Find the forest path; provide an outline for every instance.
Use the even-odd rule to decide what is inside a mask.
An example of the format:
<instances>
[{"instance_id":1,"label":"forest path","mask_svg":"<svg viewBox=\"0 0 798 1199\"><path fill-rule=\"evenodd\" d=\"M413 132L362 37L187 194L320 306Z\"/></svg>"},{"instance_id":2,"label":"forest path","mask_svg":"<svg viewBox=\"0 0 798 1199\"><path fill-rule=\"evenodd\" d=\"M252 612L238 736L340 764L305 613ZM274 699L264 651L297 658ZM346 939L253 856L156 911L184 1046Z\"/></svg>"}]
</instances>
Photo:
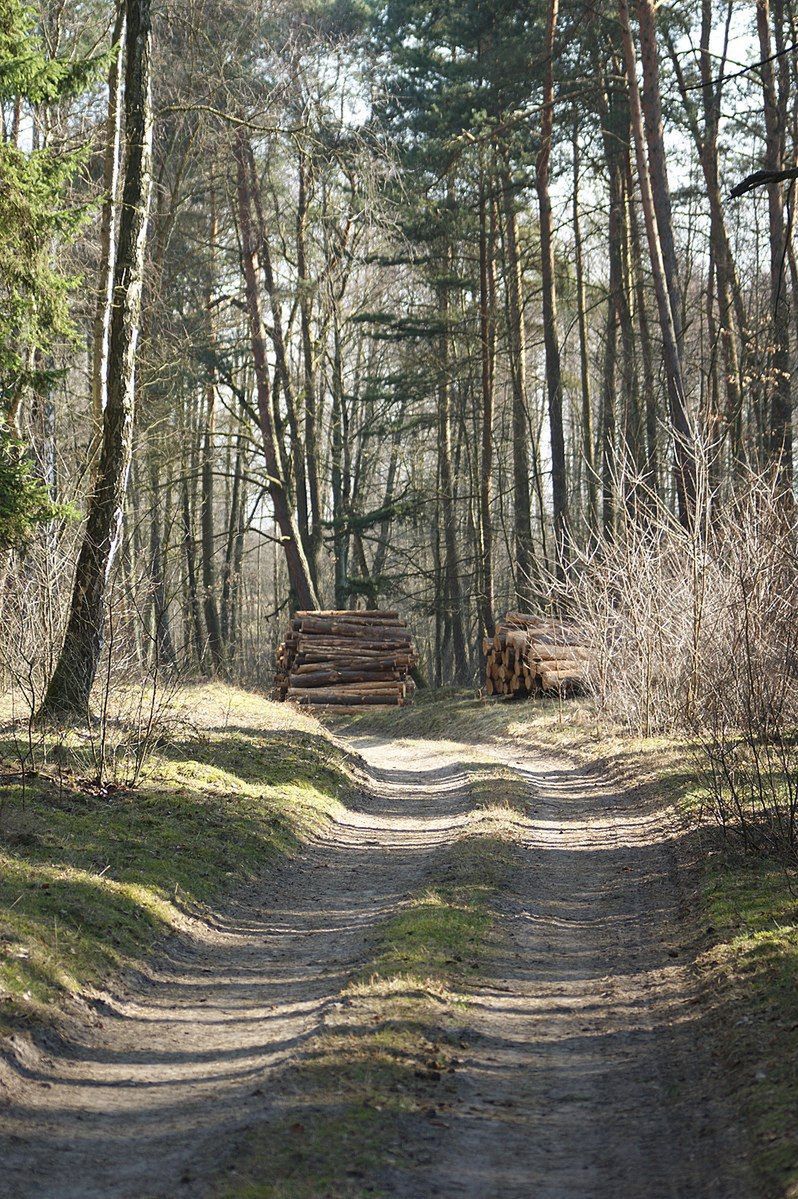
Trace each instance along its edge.
<instances>
[{"instance_id":1,"label":"forest path","mask_svg":"<svg viewBox=\"0 0 798 1199\"><path fill-rule=\"evenodd\" d=\"M436 862L476 816L472 786L477 759L492 758L517 772L529 794L529 810L516 821L520 863L498 899L501 958L473 990L459 1018L469 1029L446 1117L426 1130L422 1171L354 1184L342 1194L480 1199L660 1199L740 1199L753 1193L739 1181L740 1163L709 1048L684 930L675 830L667 813L648 809L562 759L461 743L360 738L351 745L366 760L372 784L330 832L265 882L263 892L177 946L69 1052L40 1060L15 1104L0 1115L0 1195L5 1199L193 1199L208 1194L208 1180L228 1168L238 1140L267 1119L289 1065L295 1072L330 1016L341 1022L341 992L368 960L368 936L418 888L435 881Z\"/></svg>"}]
</instances>

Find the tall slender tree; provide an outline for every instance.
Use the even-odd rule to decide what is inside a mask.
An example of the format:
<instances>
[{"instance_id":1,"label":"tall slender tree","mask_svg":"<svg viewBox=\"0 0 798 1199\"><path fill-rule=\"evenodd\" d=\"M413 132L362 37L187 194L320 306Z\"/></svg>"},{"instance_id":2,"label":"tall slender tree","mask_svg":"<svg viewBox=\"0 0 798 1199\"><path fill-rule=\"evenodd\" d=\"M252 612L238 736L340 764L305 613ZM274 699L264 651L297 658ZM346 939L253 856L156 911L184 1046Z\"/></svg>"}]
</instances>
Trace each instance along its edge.
<instances>
[{"instance_id":1,"label":"tall slender tree","mask_svg":"<svg viewBox=\"0 0 798 1199\"><path fill-rule=\"evenodd\" d=\"M147 228L151 190L152 119L151 72L152 32L149 0L126 0L125 151L118 247L116 257L113 306L108 343L107 400L103 416L101 454L88 505L87 519L77 563L66 633L57 665L48 685L41 710L43 715L85 716L102 650L108 582L121 542L122 524L131 458L136 391L135 377Z\"/></svg>"},{"instance_id":2,"label":"tall slender tree","mask_svg":"<svg viewBox=\"0 0 798 1199\"><path fill-rule=\"evenodd\" d=\"M777 463L786 487L792 487L793 449L791 381L790 372L789 294L786 275L787 261L787 233L785 225L782 183L774 178L767 184L770 258L770 310L772 333L769 388L771 397L768 434L768 448L771 458ZM760 53L765 132L764 169L776 175L782 169L786 129L787 83L783 70L774 70L771 20L774 24L778 51L783 67L785 50L782 2L775 0L772 10L769 0L756 0L756 21Z\"/></svg>"},{"instance_id":3,"label":"tall slender tree","mask_svg":"<svg viewBox=\"0 0 798 1199\"><path fill-rule=\"evenodd\" d=\"M655 68L656 46L653 40L653 9L649 0L640 0L638 8L645 30L646 70L646 127L637 75L637 56L635 51L627 0L619 0L619 14L624 62L630 102L631 123L647 238L658 311L670 407L670 417L674 446L677 490L680 519L686 525L692 524L696 500L696 457L693 433L689 417L681 350L681 313L677 280L673 255L673 236L667 178L664 174L663 134L658 85L658 72ZM661 232L664 227L666 234L668 266L664 252ZM651 179L652 147L656 189Z\"/></svg>"},{"instance_id":4,"label":"tall slender tree","mask_svg":"<svg viewBox=\"0 0 798 1199\"><path fill-rule=\"evenodd\" d=\"M253 221L254 191L257 186L253 154L244 129L240 128L234 138L234 154L237 170L237 195L241 240L241 262L245 283L253 365L256 382L258 414L263 451L268 475L268 487L281 537L296 605L305 610L317 609L319 605L297 523L289 501L281 449L278 441L266 348L260 289L260 252L265 240L265 230L259 220L257 231Z\"/></svg>"},{"instance_id":5,"label":"tall slender tree","mask_svg":"<svg viewBox=\"0 0 798 1199\"><path fill-rule=\"evenodd\" d=\"M559 337L557 326L557 298L555 272L553 231L549 176L554 125L554 58L559 5L558 0L548 0L545 45L545 58L540 143L536 164L536 180L538 196L541 249L541 270L546 377L552 466L553 513L557 568L562 576L568 556L569 522L568 507L568 487L563 419L563 392Z\"/></svg>"}]
</instances>

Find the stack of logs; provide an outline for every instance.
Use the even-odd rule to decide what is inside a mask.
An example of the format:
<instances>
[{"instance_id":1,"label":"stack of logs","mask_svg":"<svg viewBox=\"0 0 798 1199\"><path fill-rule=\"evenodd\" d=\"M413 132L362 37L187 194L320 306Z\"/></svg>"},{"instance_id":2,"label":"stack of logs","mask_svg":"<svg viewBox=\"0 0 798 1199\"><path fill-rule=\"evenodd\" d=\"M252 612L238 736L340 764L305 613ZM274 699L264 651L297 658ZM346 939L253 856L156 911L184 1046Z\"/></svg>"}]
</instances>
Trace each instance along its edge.
<instances>
[{"instance_id":1,"label":"stack of logs","mask_svg":"<svg viewBox=\"0 0 798 1199\"><path fill-rule=\"evenodd\" d=\"M403 706L411 700L415 686L409 675L417 660L412 638L404 620L394 611L297 611L291 622L283 644L278 647L276 655L276 698L304 704L325 704L350 706L371 705Z\"/></svg>"},{"instance_id":2,"label":"stack of logs","mask_svg":"<svg viewBox=\"0 0 798 1199\"><path fill-rule=\"evenodd\" d=\"M497 624L494 638L483 638L483 651L486 661L485 690L488 695L524 697L544 692L565 694L581 691L586 683L590 657L586 635L575 625L565 621L512 612Z\"/></svg>"}]
</instances>

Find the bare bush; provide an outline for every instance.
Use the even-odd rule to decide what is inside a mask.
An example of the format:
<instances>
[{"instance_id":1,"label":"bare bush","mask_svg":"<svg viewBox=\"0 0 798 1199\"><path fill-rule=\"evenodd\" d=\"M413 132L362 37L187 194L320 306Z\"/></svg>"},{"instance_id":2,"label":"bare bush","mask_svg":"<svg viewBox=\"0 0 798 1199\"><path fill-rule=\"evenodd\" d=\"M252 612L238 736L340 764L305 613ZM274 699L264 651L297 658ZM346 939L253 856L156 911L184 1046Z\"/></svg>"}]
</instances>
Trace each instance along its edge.
<instances>
[{"instance_id":1,"label":"bare bush","mask_svg":"<svg viewBox=\"0 0 798 1199\"><path fill-rule=\"evenodd\" d=\"M768 489L758 485L714 534L714 555L724 565L722 575L726 599L721 620L708 622L702 644L701 703L691 726L703 750L712 808L722 825L739 830L747 847L761 846L794 854L798 849L798 694L795 687L798 670L798 560L793 510Z\"/></svg>"},{"instance_id":2,"label":"bare bush","mask_svg":"<svg viewBox=\"0 0 798 1199\"><path fill-rule=\"evenodd\" d=\"M73 574L74 536L55 545L51 537L44 535L30 545L24 557L8 555L0 584L5 602L0 637L0 675L5 701L0 716L6 721L15 772L24 782L31 773L56 767L60 775L66 766L98 787L136 784L152 750L167 737L182 676L174 660L163 663L150 581L145 571L140 577L127 570L116 571L110 584L101 663L84 720L63 725L36 719L54 661L54 652L62 639Z\"/></svg>"},{"instance_id":3,"label":"bare bush","mask_svg":"<svg viewBox=\"0 0 798 1199\"><path fill-rule=\"evenodd\" d=\"M87 718L87 734L96 784L136 786L147 759L158 744L169 738L169 727L174 721L174 702L181 685L181 675L174 662L164 663L159 652L158 632L148 614L150 596L148 585L140 583L136 588L118 576L111 590L106 625L106 634L100 666L92 695L96 711Z\"/></svg>"},{"instance_id":4,"label":"bare bush","mask_svg":"<svg viewBox=\"0 0 798 1199\"><path fill-rule=\"evenodd\" d=\"M712 512L703 499L693 529L683 527L650 496L643 517L625 512L615 539L577 557L565 586L568 605L591 631L596 651L589 682L600 714L638 734L689 731L699 745L712 809L722 826L739 830L748 846L764 844L793 852L798 848L798 690L798 560L794 509L771 478L751 477L732 502Z\"/></svg>"}]
</instances>

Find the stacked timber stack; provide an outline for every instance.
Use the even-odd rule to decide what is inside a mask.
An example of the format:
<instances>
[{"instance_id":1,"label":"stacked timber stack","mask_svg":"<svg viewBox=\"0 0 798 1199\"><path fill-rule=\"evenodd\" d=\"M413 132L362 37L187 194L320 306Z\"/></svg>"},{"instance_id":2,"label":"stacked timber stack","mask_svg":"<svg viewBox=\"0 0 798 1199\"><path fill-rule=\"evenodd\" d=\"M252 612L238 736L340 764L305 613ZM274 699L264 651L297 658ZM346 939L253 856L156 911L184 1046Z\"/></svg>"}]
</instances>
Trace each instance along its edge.
<instances>
[{"instance_id":1,"label":"stacked timber stack","mask_svg":"<svg viewBox=\"0 0 798 1199\"><path fill-rule=\"evenodd\" d=\"M511 611L497 626L494 638L483 638L483 651L486 662L486 694L521 698L543 692L565 694L581 691L586 684L590 658L590 651L585 633L573 623Z\"/></svg>"},{"instance_id":2,"label":"stacked timber stack","mask_svg":"<svg viewBox=\"0 0 798 1199\"><path fill-rule=\"evenodd\" d=\"M276 654L276 698L304 704L363 705L404 705L411 700L415 687L409 673L417 661L411 633L395 611L344 611L300 611L296 613Z\"/></svg>"}]
</instances>

